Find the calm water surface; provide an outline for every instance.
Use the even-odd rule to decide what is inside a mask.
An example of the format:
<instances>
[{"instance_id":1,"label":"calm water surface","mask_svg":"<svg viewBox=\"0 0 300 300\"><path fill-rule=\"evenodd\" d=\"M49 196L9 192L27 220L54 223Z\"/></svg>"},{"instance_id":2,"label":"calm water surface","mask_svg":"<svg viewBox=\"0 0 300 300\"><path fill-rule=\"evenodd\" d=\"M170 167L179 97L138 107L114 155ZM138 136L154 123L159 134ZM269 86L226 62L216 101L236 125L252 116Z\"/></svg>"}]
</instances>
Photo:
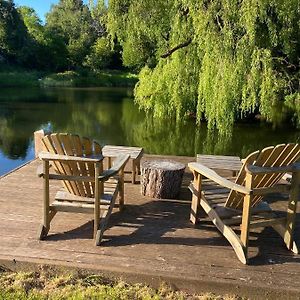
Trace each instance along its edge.
<instances>
[{"instance_id":1,"label":"calm water surface","mask_svg":"<svg viewBox=\"0 0 300 300\"><path fill-rule=\"evenodd\" d=\"M251 124L241 124L235 125L232 138L225 138L208 132L205 125L196 128L193 120L184 120L179 124L171 120L165 121L158 121L150 116L146 117L133 103L132 90L111 88L57 88L53 89L31 88L13 88L5 89L1 88L0 93L0 175L34 158L33 143L33 131L47 127L54 132L68 132L94 138L103 145L107 144L137 146L143 147L147 153L158 154L165 154L194 156L198 153L236 155L244 157L252 151L274 144L300 141L300 132L292 128L288 128L282 125L275 129L269 124L259 122Z\"/></svg>"}]
</instances>

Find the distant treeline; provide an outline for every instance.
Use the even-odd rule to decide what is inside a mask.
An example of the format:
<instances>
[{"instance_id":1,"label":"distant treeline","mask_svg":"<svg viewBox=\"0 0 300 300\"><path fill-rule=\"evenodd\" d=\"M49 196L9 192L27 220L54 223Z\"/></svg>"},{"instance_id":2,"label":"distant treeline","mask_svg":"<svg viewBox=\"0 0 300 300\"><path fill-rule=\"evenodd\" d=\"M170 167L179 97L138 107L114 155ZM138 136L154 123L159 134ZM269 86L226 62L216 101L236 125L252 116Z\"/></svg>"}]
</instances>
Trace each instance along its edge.
<instances>
[{"instance_id":1,"label":"distant treeline","mask_svg":"<svg viewBox=\"0 0 300 300\"><path fill-rule=\"evenodd\" d=\"M73 0L61 0L57 5L53 5L46 16L44 25L34 9L26 6L15 6L14 1L0 0L0 66L16 66L28 69L45 70L52 72L56 72L81 68L86 68L96 71L104 68L109 69L120 69L122 66L120 50L117 41L108 38L106 26L107 10L108 10L103 1L97 1L96 5L92 0L90 5L85 5L83 1Z\"/></svg>"}]
</instances>

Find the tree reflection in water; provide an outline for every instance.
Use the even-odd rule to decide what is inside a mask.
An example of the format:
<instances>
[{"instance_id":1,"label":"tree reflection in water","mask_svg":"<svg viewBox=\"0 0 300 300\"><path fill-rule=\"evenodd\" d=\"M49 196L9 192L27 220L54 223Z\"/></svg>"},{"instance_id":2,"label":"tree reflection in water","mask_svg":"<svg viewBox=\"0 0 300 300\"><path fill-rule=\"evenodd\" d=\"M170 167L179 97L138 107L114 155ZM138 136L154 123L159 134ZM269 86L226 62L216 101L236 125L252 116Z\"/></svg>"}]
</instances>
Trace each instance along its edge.
<instances>
[{"instance_id":1,"label":"tree reflection in water","mask_svg":"<svg viewBox=\"0 0 300 300\"><path fill-rule=\"evenodd\" d=\"M262 122L235 125L231 136L220 136L215 132L209 132L204 124L197 128L193 120L184 120L179 123L172 120L159 120L150 115L147 116L134 105L131 90L111 88L89 88L85 89L73 88L39 89L41 88L19 89L2 89L0 97L0 175L7 171L16 165L16 160L22 162L29 160L33 157L32 141L33 131L50 126L53 131L76 133L82 136L92 137L97 140L103 145L107 144L139 146L144 147L147 153L194 156L198 153L234 155L244 157L250 152L263 147L274 144L299 141L299 130L288 128L282 123L284 110L278 111L278 123L276 128Z\"/></svg>"}]
</instances>

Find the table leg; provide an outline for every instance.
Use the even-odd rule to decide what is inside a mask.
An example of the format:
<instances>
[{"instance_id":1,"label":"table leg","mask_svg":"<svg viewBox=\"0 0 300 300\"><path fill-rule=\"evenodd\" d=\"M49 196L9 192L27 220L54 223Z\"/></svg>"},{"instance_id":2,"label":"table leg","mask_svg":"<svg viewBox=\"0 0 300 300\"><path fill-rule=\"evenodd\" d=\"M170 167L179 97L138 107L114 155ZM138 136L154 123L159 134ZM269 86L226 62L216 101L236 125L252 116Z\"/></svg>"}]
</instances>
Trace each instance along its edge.
<instances>
[{"instance_id":1,"label":"table leg","mask_svg":"<svg viewBox=\"0 0 300 300\"><path fill-rule=\"evenodd\" d=\"M132 184L135 184L136 180L136 163L134 159L132 159Z\"/></svg>"},{"instance_id":2,"label":"table leg","mask_svg":"<svg viewBox=\"0 0 300 300\"><path fill-rule=\"evenodd\" d=\"M141 160L140 159L136 161L137 173L139 175L141 175L141 171L140 162Z\"/></svg>"}]
</instances>

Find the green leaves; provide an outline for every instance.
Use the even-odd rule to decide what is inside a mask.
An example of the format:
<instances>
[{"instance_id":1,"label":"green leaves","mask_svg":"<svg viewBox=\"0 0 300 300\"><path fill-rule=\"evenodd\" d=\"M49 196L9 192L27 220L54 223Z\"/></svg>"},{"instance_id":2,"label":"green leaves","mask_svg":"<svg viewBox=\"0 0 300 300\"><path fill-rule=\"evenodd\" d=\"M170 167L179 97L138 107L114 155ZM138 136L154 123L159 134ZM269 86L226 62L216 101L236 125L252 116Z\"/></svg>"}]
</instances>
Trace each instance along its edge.
<instances>
[{"instance_id":1,"label":"green leaves","mask_svg":"<svg viewBox=\"0 0 300 300\"><path fill-rule=\"evenodd\" d=\"M61 0L57 5L53 5L50 12L47 14L46 21L46 27L57 39L61 39L65 45L66 49L68 66L70 68L81 66L83 61L95 39L94 33L92 29L92 19L91 14L87 6L82 3L84 2L77 0Z\"/></svg>"},{"instance_id":2,"label":"green leaves","mask_svg":"<svg viewBox=\"0 0 300 300\"><path fill-rule=\"evenodd\" d=\"M111 43L110 39L103 37L101 37L96 40L95 44L91 47L91 51L89 55L87 56L85 60L84 65L90 67L93 71L97 71L105 68L111 64L113 59L114 52Z\"/></svg>"},{"instance_id":3,"label":"green leaves","mask_svg":"<svg viewBox=\"0 0 300 300\"><path fill-rule=\"evenodd\" d=\"M196 111L198 121L207 120L209 129L216 127L222 133L230 132L234 121L258 111L269 121L273 120L273 107L287 100L287 96L299 91L300 31L300 0L285 1L281 0L202 0L198 1L188 0L162 1L110 0L108 27L113 35L117 36L123 48L123 57L125 65L142 69L139 76L140 80L135 90L136 101L144 110L153 110L156 116L173 115L180 119L187 111ZM184 43L190 38L192 43Z\"/></svg>"}]
</instances>

